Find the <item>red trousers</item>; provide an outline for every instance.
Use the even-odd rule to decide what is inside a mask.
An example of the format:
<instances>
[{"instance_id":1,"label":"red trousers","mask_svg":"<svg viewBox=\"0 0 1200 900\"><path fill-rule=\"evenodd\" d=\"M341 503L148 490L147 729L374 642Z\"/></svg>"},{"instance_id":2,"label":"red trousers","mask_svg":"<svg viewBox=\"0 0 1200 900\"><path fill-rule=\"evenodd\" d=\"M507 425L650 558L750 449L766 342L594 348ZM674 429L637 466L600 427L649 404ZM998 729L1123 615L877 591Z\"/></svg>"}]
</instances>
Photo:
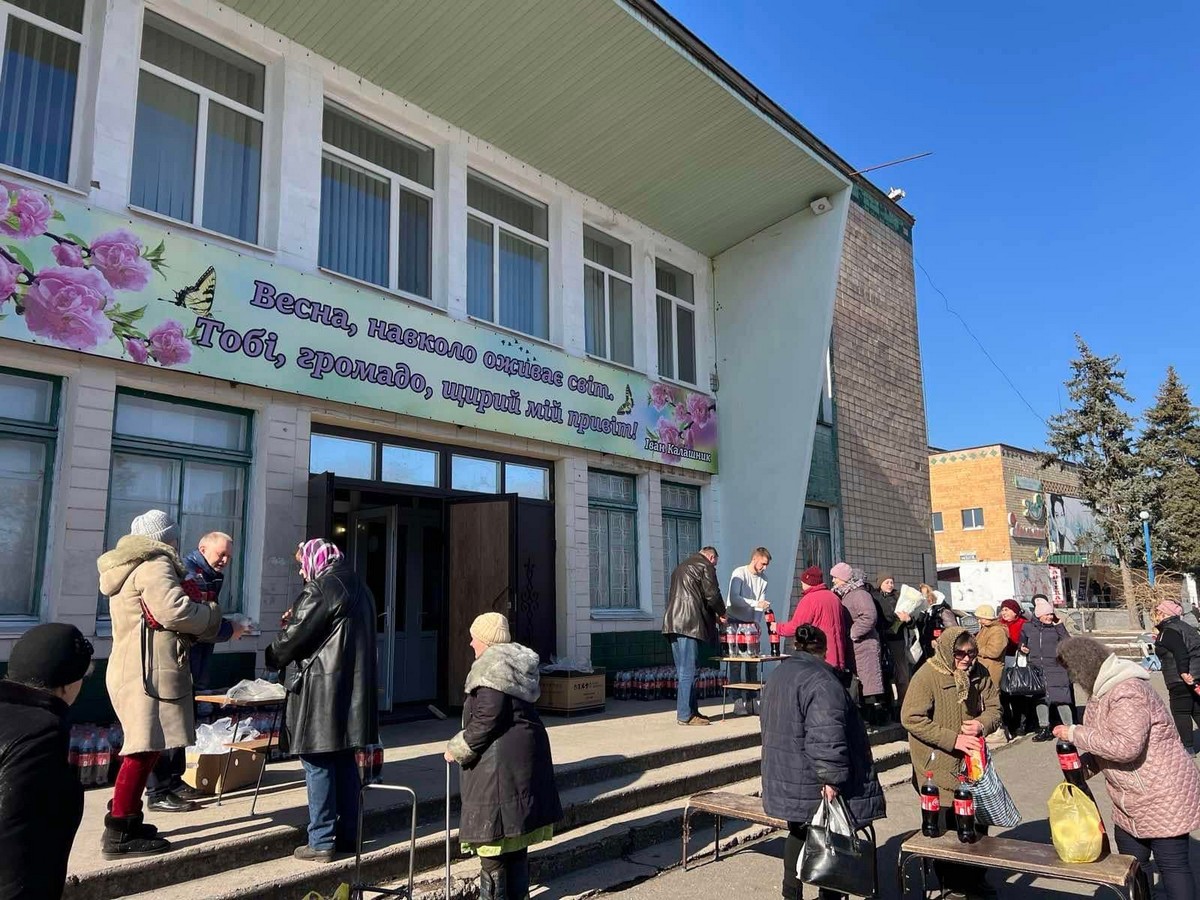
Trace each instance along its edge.
<instances>
[{"instance_id":1,"label":"red trousers","mask_svg":"<svg viewBox=\"0 0 1200 900\"><path fill-rule=\"evenodd\" d=\"M149 777L160 755L158 751L124 755L115 783L111 812L112 817L126 817L140 814L142 807L141 799Z\"/></svg>"}]
</instances>

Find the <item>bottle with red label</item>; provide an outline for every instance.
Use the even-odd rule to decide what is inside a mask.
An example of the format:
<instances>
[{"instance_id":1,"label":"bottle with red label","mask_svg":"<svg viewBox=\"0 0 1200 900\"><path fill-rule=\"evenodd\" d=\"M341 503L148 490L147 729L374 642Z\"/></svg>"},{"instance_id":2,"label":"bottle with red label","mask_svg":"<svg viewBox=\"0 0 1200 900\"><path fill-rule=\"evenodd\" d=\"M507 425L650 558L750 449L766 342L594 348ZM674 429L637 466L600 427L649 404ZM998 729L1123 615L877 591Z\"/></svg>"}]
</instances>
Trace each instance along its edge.
<instances>
[{"instance_id":1,"label":"bottle with red label","mask_svg":"<svg viewBox=\"0 0 1200 900\"><path fill-rule=\"evenodd\" d=\"M933 775L931 771L925 772L926 780L920 789L920 795L922 815L922 832L924 836L935 838L941 836L940 805L940 791L932 779Z\"/></svg>"},{"instance_id":2,"label":"bottle with red label","mask_svg":"<svg viewBox=\"0 0 1200 900\"><path fill-rule=\"evenodd\" d=\"M1090 794L1087 786L1087 782L1078 750L1073 743L1065 740L1059 740L1056 744L1056 751L1060 767L1063 773L1064 780Z\"/></svg>"},{"instance_id":3,"label":"bottle with red label","mask_svg":"<svg viewBox=\"0 0 1200 900\"><path fill-rule=\"evenodd\" d=\"M77 771L80 783L85 786L90 786L94 784L95 774L95 738L93 733L89 731L85 734L80 743L78 757L78 767Z\"/></svg>"},{"instance_id":4,"label":"bottle with red label","mask_svg":"<svg viewBox=\"0 0 1200 900\"><path fill-rule=\"evenodd\" d=\"M959 783L953 793L953 806L956 822L959 841L968 844L973 844L979 839L975 823L975 812L973 794L966 784L966 775L958 775Z\"/></svg>"},{"instance_id":5,"label":"bottle with red label","mask_svg":"<svg viewBox=\"0 0 1200 900\"><path fill-rule=\"evenodd\" d=\"M98 733L95 750L93 783L100 786L108 785L109 781L109 772L111 760L111 748L106 729L101 728Z\"/></svg>"},{"instance_id":6,"label":"bottle with red label","mask_svg":"<svg viewBox=\"0 0 1200 900\"><path fill-rule=\"evenodd\" d=\"M382 783L383 779L382 777L384 760L384 749L382 744L377 743L372 746L371 771L371 782L377 784Z\"/></svg>"},{"instance_id":7,"label":"bottle with red label","mask_svg":"<svg viewBox=\"0 0 1200 900\"><path fill-rule=\"evenodd\" d=\"M778 633L778 628L774 612L769 608L765 615L765 620L768 628L770 648L770 655L777 658L780 654L780 637Z\"/></svg>"},{"instance_id":8,"label":"bottle with red label","mask_svg":"<svg viewBox=\"0 0 1200 900\"><path fill-rule=\"evenodd\" d=\"M358 770L360 778L360 783L368 783L370 779L370 765L371 757L369 749L365 747L359 747L355 749L355 760Z\"/></svg>"}]
</instances>

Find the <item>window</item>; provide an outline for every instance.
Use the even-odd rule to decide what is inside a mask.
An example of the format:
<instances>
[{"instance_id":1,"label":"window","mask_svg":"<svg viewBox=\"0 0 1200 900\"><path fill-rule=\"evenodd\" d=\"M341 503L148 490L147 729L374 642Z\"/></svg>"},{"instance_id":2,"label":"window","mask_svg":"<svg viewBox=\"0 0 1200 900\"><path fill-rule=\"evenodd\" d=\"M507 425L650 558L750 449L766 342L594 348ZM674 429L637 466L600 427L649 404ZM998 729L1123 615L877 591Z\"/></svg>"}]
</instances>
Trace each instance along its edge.
<instances>
[{"instance_id":1,"label":"window","mask_svg":"<svg viewBox=\"0 0 1200 900\"><path fill-rule=\"evenodd\" d=\"M944 532L943 518L943 514L940 512L932 512L932 530L936 533Z\"/></svg>"},{"instance_id":2,"label":"window","mask_svg":"<svg viewBox=\"0 0 1200 900\"><path fill-rule=\"evenodd\" d=\"M481 493L500 493L500 463L495 460L478 458L453 454L451 462L451 485L453 489Z\"/></svg>"},{"instance_id":3,"label":"window","mask_svg":"<svg viewBox=\"0 0 1200 900\"><path fill-rule=\"evenodd\" d=\"M983 508L962 509L962 525L964 530L975 529L979 529L984 527Z\"/></svg>"},{"instance_id":4,"label":"window","mask_svg":"<svg viewBox=\"0 0 1200 900\"><path fill-rule=\"evenodd\" d=\"M701 521L700 490L696 487L671 483L663 481L661 487L664 539L664 598L669 588L671 574L681 562L701 549Z\"/></svg>"},{"instance_id":5,"label":"window","mask_svg":"<svg viewBox=\"0 0 1200 900\"><path fill-rule=\"evenodd\" d=\"M0 616L36 617L39 609L40 580L44 562L47 516L55 451L56 426L58 415L58 382L47 378L0 369L0 503L5 513L0 519L0 552L5 558L4 576L0 581Z\"/></svg>"},{"instance_id":6,"label":"window","mask_svg":"<svg viewBox=\"0 0 1200 900\"><path fill-rule=\"evenodd\" d=\"M468 312L471 316L540 338L549 337L548 244L548 211L546 206L475 173L468 173Z\"/></svg>"},{"instance_id":7,"label":"window","mask_svg":"<svg viewBox=\"0 0 1200 900\"><path fill-rule=\"evenodd\" d=\"M809 505L804 508L802 523L802 537L803 569L816 565L827 576L834 560L833 515L831 508Z\"/></svg>"},{"instance_id":8,"label":"window","mask_svg":"<svg viewBox=\"0 0 1200 900\"><path fill-rule=\"evenodd\" d=\"M440 454L436 451L389 445L384 445L382 449L382 467L381 480L385 481L431 487L437 487L439 483Z\"/></svg>"},{"instance_id":9,"label":"window","mask_svg":"<svg viewBox=\"0 0 1200 900\"><path fill-rule=\"evenodd\" d=\"M504 492L532 499L545 500L550 500L550 474L548 468L512 463L504 463Z\"/></svg>"},{"instance_id":10,"label":"window","mask_svg":"<svg viewBox=\"0 0 1200 900\"><path fill-rule=\"evenodd\" d=\"M131 195L131 204L249 242L257 242L264 115L264 67L148 10L144 20L136 116Z\"/></svg>"},{"instance_id":11,"label":"window","mask_svg":"<svg viewBox=\"0 0 1200 900\"><path fill-rule=\"evenodd\" d=\"M663 376L691 384L697 384L696 363L694 292L693 276L661 260L656 260L656 301L659 373Z\"/></svg>"},{"instance_id":12,"label":"window","mask_svg":"<svg viewBox=\"0 0 1200 900\"><path fill-rule=\"evenodd\" d=\"M0 162L60 182L69 182L81 56L84 45L84 0L15 0L0 3L0 35L3 39L3 58L0 68Z\"/></svg>"},{"instance_id":13,"label":"window","mask_svg":"<svg viewBox=\"0 0 1200 900\"><path fill-rule=\"evenodd\" d=\"M432 149L381 130L336 107L327 105L324 112L319 265L328 269L393 290L428 299L431 295L431 213L433 201L434 155Z\"/></svg>"},{"instance_id":14,"label":"window","mask_svg":"<svg viewBox=\"0 0 1200 900\"><path fill-rule=\"evenodd\" d=\"M583 230L585 326L587 352L629 366L633 366L633 330L631 246L585 225Z\"/></svg>"},{"instance_id":15,"label":"window","mask_svg":"<svg viewBox=\"0 0 1200 900\"><path fill-rule=\"evenodd\" d=\"M310 473L317 474L331 472L340 477L370 480L375 479L375 442L358 440L321 434L312 434L310 441Z\"/></svg>"},{"instance_id":16,"label":"window","mask_svg":"<svg viewBox=\"0 0 1200 900\"><path fill-rule=\"evenodd\" d=\"M589 510L589 578L592 609L635 610L639 608L637 581L637 514L636 481L634 477L598 471L588 471Z\"/></svg>"},{"instance_id":17,"label":"window","mask_svg":"<svg viewBox=\"0 0 1200 900\"><path fill-rule=\"evenodd\" d=\"M246 487L250 458L250 415L242 411L180 403L140 394L120 393L117 398L105 546L111 549L128 531L133 518L150 509L162 509L179 524L181 553L191 552L203 535L214 530L228 533L235 541L235 553L226 573L220 601L224 612L242 610L241 565L246 549L243 541ZM100 597L100 616L108 616L107 597Z\"/></svg>"}]
</instances>

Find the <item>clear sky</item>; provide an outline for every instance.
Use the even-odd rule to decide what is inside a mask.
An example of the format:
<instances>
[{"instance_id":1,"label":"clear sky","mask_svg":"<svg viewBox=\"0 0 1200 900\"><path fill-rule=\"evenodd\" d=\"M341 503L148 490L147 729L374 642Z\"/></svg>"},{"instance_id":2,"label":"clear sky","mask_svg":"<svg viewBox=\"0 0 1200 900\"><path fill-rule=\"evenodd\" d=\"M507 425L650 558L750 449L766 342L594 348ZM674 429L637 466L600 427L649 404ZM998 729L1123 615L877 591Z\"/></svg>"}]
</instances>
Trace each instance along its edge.
<instances>
[{"instance_id":1,"label":"clear sky","mask_svg":"<svg viewBox=\"0 0 1200 900\"><path fill-rule=\"evenodd\" d=\"M1100 353L1121 355L1138 411L1151 402L1168 364L1174 364L1200 403L1200 205L1196 166L1200 137L1200 2L1193 0L967 3L944 0L664 0L673 15L853 165L861 168L931 149L935 156L872 174L876 185L906 189L904 205L916 218L914 254L1033 407L1044 418L1060 409L1076 330ZM999 442L1042 447L1047 429L993 368L918 268L917 287L930 442L945 449Z\"/></svg>"}]
</instances>

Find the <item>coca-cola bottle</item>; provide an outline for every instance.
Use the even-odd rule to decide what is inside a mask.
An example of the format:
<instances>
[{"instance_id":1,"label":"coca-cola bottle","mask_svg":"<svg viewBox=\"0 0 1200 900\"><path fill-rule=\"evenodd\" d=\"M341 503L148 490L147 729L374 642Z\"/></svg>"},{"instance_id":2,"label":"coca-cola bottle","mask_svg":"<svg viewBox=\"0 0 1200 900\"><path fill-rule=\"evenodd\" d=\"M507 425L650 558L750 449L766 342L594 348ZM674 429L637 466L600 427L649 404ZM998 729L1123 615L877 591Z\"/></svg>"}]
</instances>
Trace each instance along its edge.
<instances>
[{"instance_id":1,"label":"coca-cola bottle","mask_svg":"<svg viewBox=\"0 0 1200 900\"><path fill-rule=\"evenodd\" d=\"M384 760L384 749L382 744L377 743L372 746L371 769L371 779L372 783L382 783L382 776Z\"/></svg>"},{"instance_id":2,"label":"coca-cola bottle","mask_svg":"<svg viewBox=\"0 0 1200 900\"><path fill-rule=\"evenodd\" d=\"M360 783L367 783L370 779L370 754L368 749L364 747L359 747L355 749L355 760L360 776Z\"/></svg>"},{"instance_id":3,"label":"coca-cola bottle","mask_svg":"<svg viewBox=\"0 0 1200 900\"><path fill-rule=\"evenodd\" d=\"M935 838L941 836L940 793L938 788L932 779L934 774L930 771L925 772L926 780L920 789L920 796L922 815L922 832L924 836Z\"/></svg>"},{"instance_id":4,"label":"coca-cola bottle","mask_svg":"<svg viewBox=\"0 0 1200 900\"><path fill-rule=\"evenodd\" d=\"M96 743L93 783L102 786L109 784L109 771L111 760L111 747L105 729L100 729Z\"/></svg>"},{"instance_id":5,"label":"coca-cola bottle","mask_svg":"<svg viewBox=\"0 0 1200 900\"><path fill-rule=\"evenodd\" d=\"M70 732L69 737L68 764L74 774L78 777L79 754L81 741L81 736L77 727L73 727Z\"/></svg>"},{"instance_id":6,"label":"coca-cola bottle","mask_svg":"<svg viewBox=\"0 0 1200 900\"><path fill-rule=\"evenodd\" d=\"M1059 740L1056 744L1056 751L1060 768L1066 781L1090 794L1079 753L1074 744L1065 740Z\"/></svg>"},{"instance_id":7,"label":"coca-cola bottle","mask_svg":"<svg viewBox=\"0 0 1200 900\"><path fill-rule=\"evenodd\" d=\"M778 633L778 628L774 612L769 608L765 615L765 620L768 628L770 648L770 656L775 657L780 656L780 637Z\"/></svg>"},{"instance_id":8,"label":"coca-cola bottle","mask_svg":"<svg viewBox=\"0 0 1200 900\"><path fill-rule=\"evenodd\" d=\"M121 765L121 758L120 753L123 743L123 731L119 724L113 724L108 731L108 739L110 746L110 764L108 781L114 784Z\"/></svg>"},{"instance_id":9,"label":"coca-cola bottle","mask_svg":"<svg viewBox=\"0 0 1200 900\"><path fill-rule=\"evenodd\" d=\"M954 811L959 841L968 844L973 844L979 839L975 823L975 812L973 794L966 784L966 775L958 775L959 784L954 791L953 797Z\"/></svg>"},{"instance_id":10,"label":"coca-cola bottle","mask_svg":"<svg viewBox=\"0 0 1200 900\"><path fill-rule=\"evenodd\" d=\"M79 745L78 760L78 775L80 783L85 786L90 786L94 784L95 772L95 741L94 736L90 731L85 733Z\"/></svg>"}]
</instances>

